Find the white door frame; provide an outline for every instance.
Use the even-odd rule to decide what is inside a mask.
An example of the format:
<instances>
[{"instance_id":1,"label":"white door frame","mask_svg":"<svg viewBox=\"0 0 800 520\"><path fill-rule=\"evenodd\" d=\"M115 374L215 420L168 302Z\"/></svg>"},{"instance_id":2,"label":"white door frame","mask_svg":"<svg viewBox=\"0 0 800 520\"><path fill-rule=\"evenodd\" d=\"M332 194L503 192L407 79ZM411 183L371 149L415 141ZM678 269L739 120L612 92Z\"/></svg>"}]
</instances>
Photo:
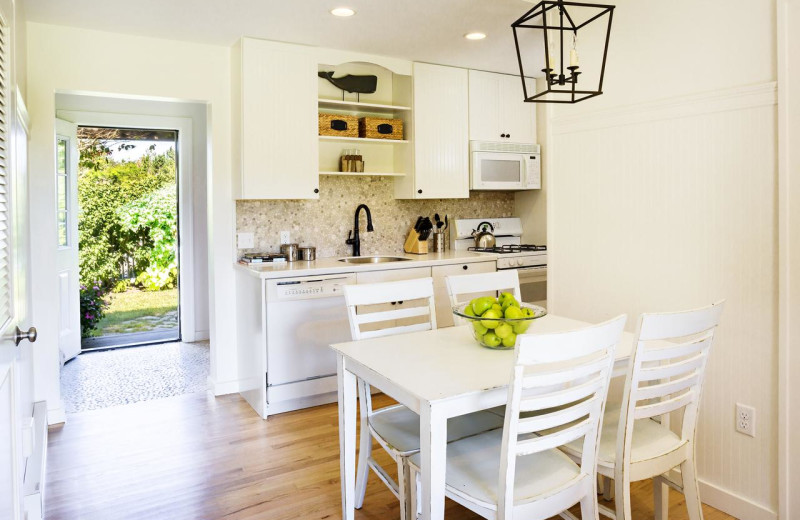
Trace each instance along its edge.
<instances>
[{"instance_id":1,"label":"white door frame","mask_svg":"<svg viewBox=\"0 0 800 520\"><path fill-rule=\"evenodd\" d=\"M77 111L57 110L57 117L73 122L81 126L91 126L162 130L178 130L178 148L177 152L179 236L179 284L180 324L182 341L191 342L196 340L196 329L194 277L194 254L193 225L194 219L193 196L193 170L192 157L193 149L192 118Z\"/></svg>"},{"instance_id":2,"label":"white door frame","mask_svg":"<svg viewBox=\"0 0 800 520\"><path fill-rule=\"evenodd\" d=\"M779 0L777 8L778 120L778 232L779 254L778 387L778 409L779 519L800 518L800 498L796 495L800 486L800 320L796 319L800 311L800 199L800 110L800 55L797 51L800 41L796 31L792 32L790 28L800 22L800 0Z\"/></svg>"}]
</instances>

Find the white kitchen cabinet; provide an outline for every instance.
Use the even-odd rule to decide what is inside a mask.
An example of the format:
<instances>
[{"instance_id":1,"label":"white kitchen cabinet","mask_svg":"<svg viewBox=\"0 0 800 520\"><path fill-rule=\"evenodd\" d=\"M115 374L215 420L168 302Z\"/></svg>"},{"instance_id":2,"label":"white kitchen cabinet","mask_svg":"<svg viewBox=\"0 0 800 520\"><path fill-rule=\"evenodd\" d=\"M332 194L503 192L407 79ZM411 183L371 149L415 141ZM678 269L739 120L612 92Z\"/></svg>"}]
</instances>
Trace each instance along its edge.
<instances>
[{"instance_id":1,"label":"white kitchen cabinet","mask_svg":"<svg viewBox=\"0 0 800 520\"><path fill-rule=\"evenodd\" d=\"M403 199L469 198L468 113L468 74L466 69L419 63L413 63L413 120L411 136L412 142L409 152L413 154L413 174L408 174L404 177L395 179L395 197Z\"/></svg>"},{"instance_id":2,"label":"white kitchen cabinet","mask_svg":"<svg viewBox=\"0 0 800 520\"><path fill-rule=\"evenodd\" d=\"M453 326L454 320L448 292L445 279L448 276L456 276L466 274L472 274L496 272L496 261L492 260L491 261L437 266L432 267L432 275L434 283L434 294L437 325L439 328ZM469 298L471 295L464 295L463 298Z\"/></svg>"},{"instance_id":3,"label":"white kitchen cabinet","mask_svg":"<svg viewBox=\"0 0 800 520\"><path fill-rule=\"evenodd\" d=\"M535 104L525 102L521 82L518 76L469 70L469 102L469 140L518 143L536 143Z\"/></svg>"},{"instance_id":4,"label":"white kitchen cabinet","mask_svg":"<svg viewBox=\"0 0 800 520\"><path fill-rule=\"evenodd\" d=\"M232 50L233 143L235 191L236 199L318 199L318 168L317 62L310 50L301 46L244 38Z\"/></svg>"}]
</instances>

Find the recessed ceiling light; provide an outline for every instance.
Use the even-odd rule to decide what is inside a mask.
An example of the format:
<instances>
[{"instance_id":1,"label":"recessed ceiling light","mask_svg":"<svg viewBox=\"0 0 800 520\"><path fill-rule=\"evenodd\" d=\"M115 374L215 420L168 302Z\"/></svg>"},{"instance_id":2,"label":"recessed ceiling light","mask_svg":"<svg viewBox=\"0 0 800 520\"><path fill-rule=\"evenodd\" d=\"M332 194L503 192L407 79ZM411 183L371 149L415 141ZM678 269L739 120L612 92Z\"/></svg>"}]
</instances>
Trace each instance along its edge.
<instances>
[{"instance_id":1,"label":"recessed ceiling light","mask_svg":"<svg viewBox=\"0 0 800 520\"><path fill-rule=\"evenodd\" d=\"M334 16L343 17L347 17L355 15L355 10L347 7L337 7L330 11Z\"/></svg>"},{"instance_id":2,"label":"recessed ceiling light","mask_svg":"<svg viewBox=\"0 0 800 520\"><path fill-rule=\"evenodd\" d=\"M464 37L469 40L481 40L486 38L486 34L481 32L472 32L465 34Z\"/></svg>"}]
</instances>

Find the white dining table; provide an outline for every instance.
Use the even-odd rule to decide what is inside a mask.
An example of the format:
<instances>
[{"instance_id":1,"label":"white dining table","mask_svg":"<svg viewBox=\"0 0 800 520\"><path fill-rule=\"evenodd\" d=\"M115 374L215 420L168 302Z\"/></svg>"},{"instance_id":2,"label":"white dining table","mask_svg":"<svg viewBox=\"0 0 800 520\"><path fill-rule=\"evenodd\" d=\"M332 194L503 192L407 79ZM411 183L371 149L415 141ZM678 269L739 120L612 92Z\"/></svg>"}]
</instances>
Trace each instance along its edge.
<instances>
[{"instance_id":1,"label":"white dining table","mask_svg":"<svg viewBox=\"0 0 800 520\"><path fill-rule=\"evenodd\" d=\"M341 488L343 519L353 520L355 513L357 378L361 378L419 415L421 452L421 491L420 502L423 520L443 520L444 514L447 422L449 418L504 405L507 400L507 388L511 378L514 355L514 350L494 350L480 347L472 337L470 325L334 344L330 347L337 353ZM549 333L566 331L584 327L591 324L560 316L548 315L532 323L529 333ZM616 352L615 375L624 375L635 339L631 333L624 333Z\"/></svg>"}]
</instances>

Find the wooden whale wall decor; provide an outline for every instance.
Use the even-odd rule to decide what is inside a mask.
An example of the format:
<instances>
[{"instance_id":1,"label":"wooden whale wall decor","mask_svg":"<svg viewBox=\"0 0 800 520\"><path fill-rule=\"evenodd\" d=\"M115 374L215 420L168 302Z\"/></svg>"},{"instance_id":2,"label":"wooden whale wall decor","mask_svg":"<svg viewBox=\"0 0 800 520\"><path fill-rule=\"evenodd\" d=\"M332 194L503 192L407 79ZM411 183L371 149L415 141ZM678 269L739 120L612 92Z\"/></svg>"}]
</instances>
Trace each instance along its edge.
<instances>
[{"instance_id":1,"label":"wooden whale wall decor","mask_svg":"<svg viewBox=\"0 0 800 520\"><path fill-rule=\"evenodd\" d=\"M338 78L333 78L334 71L325 72L321 71L317 73L319 77L325 79L338 88L349 93L363 93L367 94L375 92L377 87L377 76L373 75L354 75L348 74Z\"/></svg>"}]
</instances>

